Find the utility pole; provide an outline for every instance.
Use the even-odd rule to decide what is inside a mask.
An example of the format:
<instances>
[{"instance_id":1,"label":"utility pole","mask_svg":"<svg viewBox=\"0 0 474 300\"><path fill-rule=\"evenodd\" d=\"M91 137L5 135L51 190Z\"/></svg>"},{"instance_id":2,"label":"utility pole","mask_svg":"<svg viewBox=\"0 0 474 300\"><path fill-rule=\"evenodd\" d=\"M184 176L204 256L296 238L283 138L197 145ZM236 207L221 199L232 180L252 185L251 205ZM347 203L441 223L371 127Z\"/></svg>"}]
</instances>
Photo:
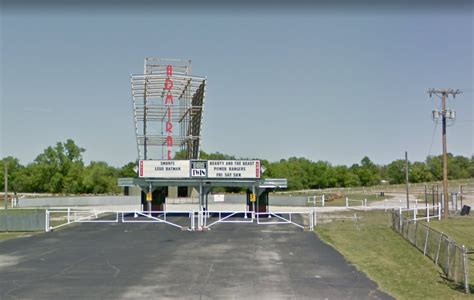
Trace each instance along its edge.
<instances>
[{"instance_id":1,"label":"utility pole","mask_svg":"<svg viewBox=\"0 0 474 300\"><path fill-rule=\"evenodd\" d=\"M433 119L437 121L441 115L442 122L442 139L443 161L443 188L444 208L443 219L447 219L449 215L448 185L447 153L447 144L446 133L447 119L455 120L455 112L446 108L446 100L451 94L454 99L456 95L462 93L458 88L457 90L451 89L431 89L427 92L431 98L433 94L441 98L441 111L435 110L433 112Z\"/></svg>"},{"instance_id":2,"label":"utility pole","mask_svg":"<svg viewBox=\"0 0 474 300\"><path fill-rule=\"evenodd\" d=\"M406 193L407 209L409 209L409 175L408 162L408 158L407 151L405 151L405 169L406 189Z\"/></svg>"}]
</instances>

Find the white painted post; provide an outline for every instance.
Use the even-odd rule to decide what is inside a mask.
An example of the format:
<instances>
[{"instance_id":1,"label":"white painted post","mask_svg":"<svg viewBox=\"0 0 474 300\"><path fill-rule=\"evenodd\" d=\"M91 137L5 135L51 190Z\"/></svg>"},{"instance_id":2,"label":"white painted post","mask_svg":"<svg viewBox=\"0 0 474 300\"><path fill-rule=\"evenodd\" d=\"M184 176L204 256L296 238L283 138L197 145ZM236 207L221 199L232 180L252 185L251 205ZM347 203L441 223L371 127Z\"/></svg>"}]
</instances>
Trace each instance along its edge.
<instances>
[{"instance_id":1,"label":"white painted post","mask_svg":"<svg viewBox=\"0 0 474 300\"><path fill-rule=\"evenodd\" d=\"M326 206L325 205L325 196L323 193L322 198L322 207Z\"/></svg>"},{"instance_id":2,"label":"white painted post","mask_svg":"<svg viewBox=\"0 0 474 300\"><path fill-rule=\"evenodd\" d=\"M67 212L67 223L70 224L70 207L68 207Z\"/></svg>"},{"instance_id":3,"label":"white painted post","mask_svg":"<svg viewBox=\"0 0 474 300\"><path fill-rule=\"evenodd\" d=\"M462 247L462 253L463 265L464 285L465 293L468 294L470 293L469 283L468 274L468 267L467 252L466 248L463 244Z\"/></svg>"},{"instance_id":4,"label":"white painted post","mask_svg":"<svg viewBox=\"0 0 474 300\"><path fill-rule=\"evenodd\" d=\"M365 197L364 202L364 207L367 207L367 200Z\"/></svg>"},{"instance_id":5,"label":"white painted post","mask_svg":"<svg viewBox=\"0 0 474 300\"><path fill-rule=\"evenodd\" d=\"M427 220L428 224L430 221L430 215L429 208L429 204L427 204L426 208Z\"/></svg>"},{"instance_id":6,"label":"white painted post","mask_svg":"<svg viewBox=\"0 0 474 300\"><path fill-rule=\"evenodd\" d=\"M414 220L416 223L417 217L417 208L416 205L413 211L414 213L413 212L414 216Z\"/></svg>"},{"instance_id":7,"label":"white painted post","mask_svg":"<svg viewBox=\"0 0 474 300\"><path fill-rule=\"evenodd\" d=\"M197 212L197 230L201 230L201 207L199 207L199 210Z\"/></svg>"},{"instance_id":8,"label":"white painted post","mask_svg":"<svg viewBox=\"0 0 474 300\"><path fill-rule=\"evenodd\" d=\"M348 204L348 197L346 197L346 209L347 209L349 205Z\"/></svg>"},{"instance_id":9,"label":"white painted post","mask_svg":"<svg viewBox=\"0 0 474 300\"><path fill-rule=\"evenodd\" d=\"M438 202L438 220L441 220L441 209L440 202Z\"/></svg>"},{"instance_id":10,"label":"white painted post","mask_svg":"<svg viewBox=\"0 0 474 300\"><path fill-rule=\"evenodd\" d=\"M49 210L46 210L45 217L45 231L48 232L50 231L49 220Z\"/></svg>"},{"instance_id":11,"label":"white painted post","mask_svg":"<svg viewBox=\"0 0 474 300\"><path fill-rule=\"evenodd\" d=\"M247 209L248 207L246 203L245 208L244 219L247 219Z\"/></svg>"},{"instance_id":12,"label":"white painted post","mask_svg":"<svg viewBox=\"0 0 474 300\"><path fill-rule=\"evenodd\" d=\"M402 227L402 209L403 208L399 207L399 229L401 233Z\"/></svg>"}]
</instances>

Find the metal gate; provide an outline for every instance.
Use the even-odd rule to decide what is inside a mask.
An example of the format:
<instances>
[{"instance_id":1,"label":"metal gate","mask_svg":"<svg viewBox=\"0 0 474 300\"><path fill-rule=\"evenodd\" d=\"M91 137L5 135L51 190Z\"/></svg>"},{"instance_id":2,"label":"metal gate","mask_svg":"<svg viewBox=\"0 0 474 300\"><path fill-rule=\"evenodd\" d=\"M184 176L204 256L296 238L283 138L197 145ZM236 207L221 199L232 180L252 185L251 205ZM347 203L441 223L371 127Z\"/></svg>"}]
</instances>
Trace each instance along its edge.
<instances>
[{"instance_id":1,"label":"metal gate","mask_svg":"<svg viewBox=\"0 0 474 300\"><path fill-rule=\"evenodd\" d=\"M302 229L314 229L314 210L309 211L304 211L292 212L288 211L270 212L236 211L206 211L202 213L202 222L198 221L198 229L202 223L202 229L206 230L220 223L254 223L258 225L293 225Z\"/></svg>"},{"instance_id":2,"label":"metal gate","mask_svg":"<svg viewBox=\"0 0 474 300\"><path fill-rule=\"evenodd\" d=\"M106 211L86 210L67 208L65 209L47 209L46 214L45 231L49 231L57 229L61 227L76 223L163 223L183 230L194 231L195 229L195 215L194 211L141 211L137 210L129 211ZM178 222L178 217L181 222Z\"/></svg>"},{"instance_id":3,"label":"metal gate","mask_svg":"<svg viewBox=\"0 0 474 300\"><path fill-rule=\"evenodd\" d=\"M267 212L239 211L193 211L142 211L138 210L126 211L111 211L83 210L75 208L64 208L60 209L46 209L45 231L51 231L69 225L76 223L160 223L169 225L182 230L193 231L210 230L214 225L225 223L253 223L259 225L292 225L304 230L314 228L314 223L315 215L313 210L309 211L289 212L291 211Z\"/></svg>"}]
</instances>

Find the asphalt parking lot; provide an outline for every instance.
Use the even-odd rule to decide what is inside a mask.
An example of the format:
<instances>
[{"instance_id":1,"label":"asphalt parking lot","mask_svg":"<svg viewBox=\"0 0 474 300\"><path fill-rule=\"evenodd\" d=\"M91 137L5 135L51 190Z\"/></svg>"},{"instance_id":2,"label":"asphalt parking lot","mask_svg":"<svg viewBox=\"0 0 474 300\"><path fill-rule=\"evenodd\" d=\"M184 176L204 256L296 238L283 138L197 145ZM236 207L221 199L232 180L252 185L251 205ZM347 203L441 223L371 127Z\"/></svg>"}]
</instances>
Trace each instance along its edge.
<instances>
[{"instance_id":1,"label":"asphalt parking lot","mask_svg":"<svg viewBox=\"0 0 474 300\"><path fill-rule=\"evenodd\" d=\"M103 224L81 224L53 232L0 242L0 299L138 299L189 298L278 299L348 299L388 299L392 297L378 290L377 285L345 261L339 253L319 240L315 234L290 225L218 224L209 232L191 232L183 231L165 224Z\"/></svg>"}]
</instances>

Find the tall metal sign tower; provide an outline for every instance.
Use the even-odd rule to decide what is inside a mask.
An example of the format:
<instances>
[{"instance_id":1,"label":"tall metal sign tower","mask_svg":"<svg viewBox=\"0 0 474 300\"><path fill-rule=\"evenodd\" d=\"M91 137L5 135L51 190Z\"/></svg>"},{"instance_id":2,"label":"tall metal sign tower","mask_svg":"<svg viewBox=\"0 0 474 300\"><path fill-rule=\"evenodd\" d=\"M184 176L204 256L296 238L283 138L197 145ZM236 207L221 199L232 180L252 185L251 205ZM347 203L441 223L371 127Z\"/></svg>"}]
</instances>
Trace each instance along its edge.
<instances>
[{"instance_id":1,"label":"tall metal sign tower","mask_svg":"<svg viewBox=\"0 0 474 300\"><path fill-rule=\"evenodd\" d=\"M178 151L184 151L186 159L199 159L203 111L205 99L207 78L191 75L191 61L183 59L167 59L150 57L144 59L144 74L131 74L131 86L135 127L137 144L138 159L148 160L153 159L171 160Z\"/></svg>"}]
</instances>

